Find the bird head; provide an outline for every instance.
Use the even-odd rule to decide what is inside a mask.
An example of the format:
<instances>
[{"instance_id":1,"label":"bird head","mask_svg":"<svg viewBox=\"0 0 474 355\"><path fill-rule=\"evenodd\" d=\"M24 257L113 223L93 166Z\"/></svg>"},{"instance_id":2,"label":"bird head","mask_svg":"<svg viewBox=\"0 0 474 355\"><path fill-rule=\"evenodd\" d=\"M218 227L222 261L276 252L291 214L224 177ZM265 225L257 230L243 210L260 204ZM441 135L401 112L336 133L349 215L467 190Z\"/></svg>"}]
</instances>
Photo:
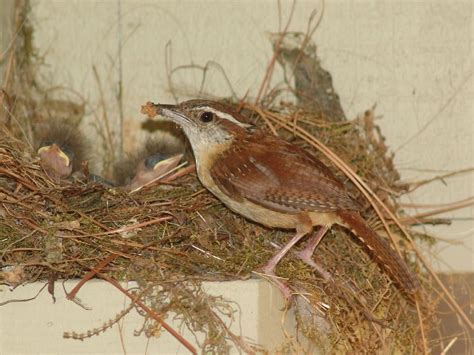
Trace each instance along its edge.
<instances>
[{"instance_id":1,"label":"bird head","mask_svg":"<svg viewBox=\"0 0 474 355\"><path fill-rule=\"evenodd\" d=\"M48 145L44 145L39 148L37 152L40 159L40 163L48 174L53 177L61 179L66 178L71 174L72 170L72 156L62 149L55 143Z\"/></svg>"},{"instance_id":2,"label":"bird head","mask_svg":"<svg viewBox=\"0 0 474 355\"><path fill-rule=\"evenodd\" d=\"M199 155L202 150L206 150L215 145L225 144L231 141L238 135L243 133L250 125L243 122L244 118L238 113L233 111L231 107L218 102L203 100L189 100L176 105L158 104L152 104L157 114L175 123L181 127L189 140L195 155Z\"/></svg>"}]
</instances>

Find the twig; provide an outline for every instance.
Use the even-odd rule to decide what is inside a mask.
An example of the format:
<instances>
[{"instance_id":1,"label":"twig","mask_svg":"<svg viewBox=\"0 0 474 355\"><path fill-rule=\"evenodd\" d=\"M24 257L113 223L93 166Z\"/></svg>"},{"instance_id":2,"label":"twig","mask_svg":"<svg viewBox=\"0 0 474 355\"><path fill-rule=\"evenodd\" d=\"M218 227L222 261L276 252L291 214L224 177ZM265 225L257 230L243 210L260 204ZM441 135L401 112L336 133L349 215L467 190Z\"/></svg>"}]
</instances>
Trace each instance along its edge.
<instances>
[{"instance_id":1,"label":"twig","mask_svg":"<svg viewBox=\"0 0 474 355\"><path fill-rule=\"evenodd\" d=\"M118 32L117 30L118 38L118 54L117 52L118 60L118 65L117 69L118 75L118 84L117 82L118 90L116 99L118 103L119 117L119 131L118 154L118 160L122 162L124 148L123 144L124 140L124 119L123 96L123 81L122 50L123 44L122 27L122 23L121 0L119 0L117 4L117 20Z\"/></svg>"},{"instance_id":2,"label":"twig","mask_svg":"<svg viewBox=\"0 0 474 355\"><path fill-rule=\"evenodd\" d=\"M125 289L115 280L106 275L101 273L96 274L110 283L132 300L136 302L136 304L140 307L152 318L162 325L164 329L165 329L182 344L193 354L197 354L196 349L185 339L162 319L160 315L153 310L146 306L144 303L137 299Z\"/></svg>"},{"instance_id":3,"label":"twig","mask_svg":"<svg viewBox=\"0 0 474 355\"><path fill-rule=\"evenodd\" d=\"M36 299L43 290L48 286L48 282L46 282L40 289L35 296L25 299L16 299L8 300L4 302L0 302L0 306L3 306L10 303L25 302L27 302Z\"/></svg>"},{"instance_id":4,"label":"twig","mask_svg":"<svg viewBox=\"0 0 474 355\"><path fill-rule=\"evenodd\" d=\"M449 350L454 344L458 339L458 337L454 337L443 350L440 355L446 355Z\"/></svg>"},{"instance_id":5,"label":"twig","mask_svg":"<svg viewBox=\"0 0 474 355\"><path fill-rule=\"evenodd\" d=\"M155 183L156 182L161 180L166 177L170 176L170 175L183 167L188 164L187 162L183 162L174 168L159 176L151 180L135 189L131 191L130 190L130 194L135 193L148 186ZM170 180L169 180L167 181L172 181Z\"/></svg>"},{"instance_id":6,"label":"twig","mask_svg":"<svg viewBox=\"0 0 474 355\"><path fill-rule=\"evenodd\" d=\"M3 88L7 90L9 89L10 78L13 71L12 69L15 63L16 58L15 54L16 50L17 38L22 30L28 18L27 16L21 16L22 12L22 8L17 3L15 6L15 32L12 37L9 44L3 53L1 53L0 62L3 62L4 56L10 51L7 67L4 74L3 83Z\"/></svg>"},{"instance_id":7,"label":"twig","mask_svg":"<svg viewBox=\"0 0 474 355\"><path fill-rule=\"evenodd\" d=\"M108 147L109 151L109 154L113 154L114 149L113 144L113 140L110 128L109 117L108 118L106 103L102 86L98 72L94 64L92 68L95 80L96 80L99 92L100 102L100 103L102 107L102 112L103 112L102 116L105 128L106 134L105 133L106 139L106 143Z\"/></svg>"},{"instance_id":8,"label":"twig","mask_svg":"<svg viewBox=\"0 0 474 355\"><path fill-rule=\"evenodd\" d=\"M433 216L438 215L442 213L449 212L465 208L474 205L474 196L454 203L446 204L441 208L421 213L411 216L410 217L410 218L415 219ZM403 220L408 218L403 218L399 220Z\"/></svg>"},{"instance_id":9,"label":"twig","mask_svg":"<svg viewBox=\"0 0 474 355\"><path fill-rule=\"evenodd\" d=\"M433 116L433 117L426 122L415 134L410 137L403 143L399 147L395 149L395 153L406 146L410 143L417 137L421 134L439 117L440 117L443 112L454 100L463 87L470 82L470 80L474 72L470 72L464 79L461 84L457 86L452 94Z\"/></svg>"},{"instance_id":10,"label":"twig","mask_svg":"<svg viewBox=\"0 0 474 355\"><path fill-rule=\"evenodd\" d=\"M76 286L68 293L66 299L71 300L75 298L77 293L84 284L93 277L99 272L108 264L114 260L119 256L115 254L111 254L106 258L102 260L99 264L85 275L84 276Z\"/></svg>"},{"instance_id":11,"label":"twig","mask_svg":"<svg viewBox=\"0 0 474 355\"><path fill-rule=\"evenodd\" d=\"M259 104L260 99L265 93L271 79L273 72L274 67L279 53L280 47L283 41L285 35L288 30L290 24L295 10L296 0L294 0L292 4L289 16L285 27L283 31L280 35L275 47L273 55L269 63L263 80L260 87L255 101L255 105ZM277 4L280 6L280 3Z\"/></svg>"},{"instance_id":12,"label":"twig","mask_svg":"<svg viewBox=\"0 0 474 355\"><path fill-rule=\"evenodd\" d=\"M304 36L304 39L299 49L298 50L298 55L295 60L293 66L291 73L291 75L294 75L294 72L296 67L304 53L304 50L322 21L325 9L325 2L326 1L322 0L322 8L320 14L320 15L313 28L311 28L311 23L314 18L316 14L316 9L313 10L310 16L310 18L308 22L308 27L306 32ZM291 76L288 78L291 79Z\"/></svg>"},{"instance_id":13,"label":"twig","mask_svg":"<svg viewBox=\"0 0 474 355\"><path fill-rule=\"evenodd\" d=\"M420 300L419 298L415 298L415 303L417 311L417 315L419 323L421 336L422 338L423 350L424 354L428 354L428 343L426 337L424 328L423 324L422 313L420 307L420 303L419 305Z\"/></svg>"},{"instance_id":14,"label":"twig","mask_svg":"<svg viewBox=\"0 0 474 355\"><path fill-rule=\"evenodd\" d=\"M22 177L18 175L12 171L8 169L0 168L0 174L8 175L15 178L16 180L29 189L33 191L37 191L38 190L36 186L32 185L29 181L27 181Z\"/></svg>"},{"instance_id":15,"label":"twig","mask_svg":"<svg viewBox=\"0 0 474 355\"><path fill-rule=\"evenodd\" d=\"M410 183L406 183L409 187L409 192L412 192L421 186L432 182L438 180L444 182L444 179L458 175L466 173L470 173L474 171L474 167L463 169L456 171L450 172L445 174L436 176L431 178L415 182Z\"/></svg>"},{"instance_id":16,"label":"twig","mask_svg":"<svg viewBox=\"0 0 474 355\"><path fill-rule=\"evenodd\" d=\"M139 228L154 224L159 223L173 219L175 217L169 216L165 216L167 217L159 217L149 221L135 224L129 226L125 226L117 229L99 233L79 235L70 235L60 236L60 238L72 238L76 239L77 238L94 237L107 235L114 234L118 234Z\"/></svg>"},{"instance_id":17,"label":"twig","mask_svg":"<svg viewBox=\"0 0 474 355\"><path fill-rule=\"evenodd\" d=\"M172 175L168 177L165 177L162 181L163 183L167 183L172 181L182 176L195 172L196 168L195 164L194 163L190 165L189 166L178 171Z\"/></svg>"}]
</instances>

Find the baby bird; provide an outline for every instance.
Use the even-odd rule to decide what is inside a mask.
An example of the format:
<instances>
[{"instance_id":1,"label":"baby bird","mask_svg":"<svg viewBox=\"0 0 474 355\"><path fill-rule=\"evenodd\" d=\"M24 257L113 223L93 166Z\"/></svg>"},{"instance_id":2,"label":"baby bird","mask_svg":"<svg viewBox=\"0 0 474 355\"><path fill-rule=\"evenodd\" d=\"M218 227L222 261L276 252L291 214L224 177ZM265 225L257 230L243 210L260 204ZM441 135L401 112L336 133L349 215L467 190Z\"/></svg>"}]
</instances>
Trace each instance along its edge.
<instances>
[{"instance_id":1,"label":"baby bird","mask_svg":"<svg viewBox=\"0 0 474 355\"><path fill-rule=\"evenodd\" d=\"M53 143L49 145L43 145L39 148L37 152L40 158L40 164L48 175L56 180L64 179L70 176L73 170L72 165L74 157L74 153L66 148L61 149L60 145Z\"/></svg>"},{"instance_id":2,"label":"baby bird","mask_svg":"<svg viewBox=\"0 0 474 355\"><path fill-rule=\"evenodd\" d=\"M85 160L86 140L76 126L66 120L58 121L52 120L39 134L39 143L37 146L37 153L40 159L40 164L46 173L54 180L59 181L68 178L72 173L81 169L81 163Z\"/></svg>"},{"instance_id":3,"label":"baby bird","mask_svg":"<svg viewBox=\"0 0 474 355\"><path fill-rule=\"evenodd\" d=\"M117 185L122 186L129 191L135 191L158 180L172 170L177 167L183 156L183 147L168 142L148 140L141 150L135 154L130 155L126 160L120 163L115 166L115 173Z\"/></svg>"}]
</instances>

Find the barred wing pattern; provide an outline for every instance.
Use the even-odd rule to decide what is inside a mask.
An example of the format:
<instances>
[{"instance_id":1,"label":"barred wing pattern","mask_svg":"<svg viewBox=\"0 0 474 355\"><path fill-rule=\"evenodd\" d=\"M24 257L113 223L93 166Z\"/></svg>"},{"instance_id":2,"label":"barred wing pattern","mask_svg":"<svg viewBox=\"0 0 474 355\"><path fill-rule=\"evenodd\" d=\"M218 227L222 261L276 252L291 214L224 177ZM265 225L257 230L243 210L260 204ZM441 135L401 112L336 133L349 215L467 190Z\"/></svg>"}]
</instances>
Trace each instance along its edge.
<instances>
[{"instance_id":1,"label":"barred wing pattern","mask_svg":"<svg viewBox=\"0 0 474 355\"><path fill-rule=\"evenodd\" d=\"M265 136L263 140L263 132L246 136L227 150L216 160L211 172L214 182L227 194L235 198L246 199L264 207L280 212L295 213L303 211L326 212L341 210L358 210L359 208L356 202L350 198L343 186L326 166L315 157L302 149L276 137Z\"/></svg>"}]
</instances>

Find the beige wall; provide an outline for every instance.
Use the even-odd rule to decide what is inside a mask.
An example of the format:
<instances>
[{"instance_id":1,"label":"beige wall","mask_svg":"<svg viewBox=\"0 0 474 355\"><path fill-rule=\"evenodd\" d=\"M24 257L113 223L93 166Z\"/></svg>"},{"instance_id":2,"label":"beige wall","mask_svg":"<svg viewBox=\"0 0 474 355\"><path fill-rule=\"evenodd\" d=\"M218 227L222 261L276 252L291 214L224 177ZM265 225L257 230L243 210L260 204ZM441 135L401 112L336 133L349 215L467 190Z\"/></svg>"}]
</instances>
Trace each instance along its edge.
<instances>
[{"instance_id":1,"label":"beige wall","mask_svg":"<svg viewBox=\"0 0 474 355\"><path fill-rule=\"evenodd\" d=\"M66 299L65 294L57 288L55 294L57 300L54 304L49 292L42 292L34 301L11 303L0 307L0 354L122 354L187 354L186 349L163 328L157 336L148 339L144 336L134 336L133 332L142 328L144 318L132 309L122 320L102 334L88 338L83 341L68 339L63 339L63 332L70 332L84 333L91 329L100 327L129 305L129 299L108 283L97 280L90 280L80 291L80 301L88 310ZM295 322L291 312L287 313L277 311L283 307L283 302L279 291L275 289L267 282L260 280L253 280L216 283L205 283L204 288L208 294L237 301L242 312L233 315L233 319L221 317L234 334L245 336L248 341L255 341L266 346L270 350L280 347L285 338L281 325L286 325L287 336L294 336ZM6 287L0 285L0 304L11 299L25 299L34 296L44 284L34 283L24 287L19 287L11 294ZM204 337L197 332L197 339L181 322L170 316L164 320L181 334L187 340L199 349L196 340L203 341ZM77 284L77 280L69 280L63 285L68 292ZM137 287L132 282L124 287Z\"/></svg>"}]
</instances>

